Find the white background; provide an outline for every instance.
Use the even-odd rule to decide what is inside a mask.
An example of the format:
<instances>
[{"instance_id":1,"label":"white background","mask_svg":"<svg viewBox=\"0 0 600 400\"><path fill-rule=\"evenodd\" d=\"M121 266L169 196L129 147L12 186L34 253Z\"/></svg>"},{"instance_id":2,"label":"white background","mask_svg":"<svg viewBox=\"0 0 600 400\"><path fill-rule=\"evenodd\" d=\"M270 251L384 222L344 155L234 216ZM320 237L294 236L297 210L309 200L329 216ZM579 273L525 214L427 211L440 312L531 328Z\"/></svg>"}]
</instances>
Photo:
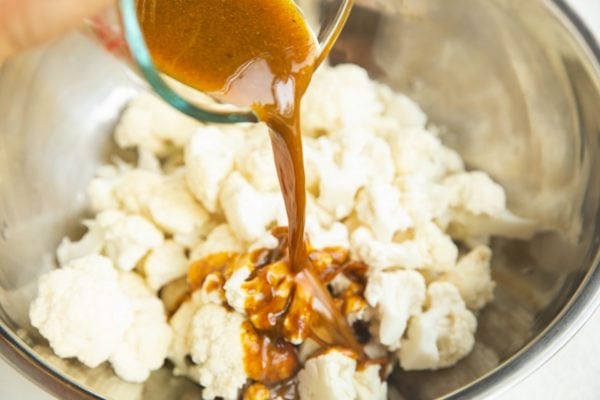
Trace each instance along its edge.
<instances>
[{"instance_id":1,"label":"white background","mask_svg":"<svg viewBox=\"0 0 600 400\"><path fill-rule=\"evenodd\" d=\"M504 394L500 396L500 400L543 399L578 400L593 400L600 399L600 309L594 315L586 325L565 347L540 369ZM55 400L52 396L45 393L11 368L4 360L0 359L0 399ZM600 41L600 0L567 0L573 7Z\"/></svg>"}]
</instances>

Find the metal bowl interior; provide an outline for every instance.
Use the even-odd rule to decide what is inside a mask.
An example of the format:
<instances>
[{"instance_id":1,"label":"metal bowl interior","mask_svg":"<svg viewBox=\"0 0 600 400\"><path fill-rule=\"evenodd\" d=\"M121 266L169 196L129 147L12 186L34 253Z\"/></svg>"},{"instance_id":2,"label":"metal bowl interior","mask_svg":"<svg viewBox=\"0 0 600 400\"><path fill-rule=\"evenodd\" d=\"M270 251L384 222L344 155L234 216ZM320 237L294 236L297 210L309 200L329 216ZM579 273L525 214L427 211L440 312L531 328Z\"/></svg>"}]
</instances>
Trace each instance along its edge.
<instances>
[{"instance_id":1,"label":"metal bowl interior","mask_svg":"<svg viewBox=\"0 0 600 400\"><path fill-rule=\"evenodd\" d=\"M483 2L421 0L395 10L369 5L357 7L332 56L332 62L352 61L367 68L372 76L413 97L425 110L434 124L443 127L443 141L460 152L470 167L483 169L505 186L512 211L541 221L546 229L530 241L494 239L494 277L498 284L495 301L480 313L475 350L453 368L429 372L397 372L390 378L391 398L425 399L443 396L468 397L500 390L538 366L566 341L600 302L599 244L600 240L600 52L582 26L561 1L492 0ZM119 63L82 36L76 35L9 61L0 68L0 319L0 351L30 378L60 398L165 399L198 398L200 388L185 380L171 377L168 367L154 373L145 385L126 384L115 377L108 366L89 369L72 360L59 360L30 325L27 314L39 275L54 267L54 250L64 233L79 234L78 221L86 212L86 185L99 165L108 161L114 149L110 133L125 103L142 88Z\"/></svg>"}]
</instances>

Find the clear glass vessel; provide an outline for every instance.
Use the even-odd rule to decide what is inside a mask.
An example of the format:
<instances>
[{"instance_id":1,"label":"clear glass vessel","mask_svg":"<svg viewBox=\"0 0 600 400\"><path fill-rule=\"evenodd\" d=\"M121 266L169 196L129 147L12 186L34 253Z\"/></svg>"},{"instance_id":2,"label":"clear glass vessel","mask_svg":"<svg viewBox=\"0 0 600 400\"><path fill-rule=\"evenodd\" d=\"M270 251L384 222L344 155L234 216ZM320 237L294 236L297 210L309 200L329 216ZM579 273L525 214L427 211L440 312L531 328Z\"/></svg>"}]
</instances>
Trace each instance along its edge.
<instances>
[{"instance_id":1,"label":"clear glass vessel","mask_svg":"<svg viewBox=\"0 0 600 400\"><path fill-rule=\"evenodd\" d=\"M118 5L89 20L89 26L94 37L110 52L126 62L145 79L151 88L168 103L180 111L200 121L222 123L256 122L257 118L252 111L238 109L234 107L221 107L205 97L196 95L188 88L182 90L181 85L173 85L157 70L143 37L136 13L136 0L119 0ZM317 34L320 51L329 48L339 34L338 27L344 24L352 7L353 0L330 0L323 3L323 7L317 15L311 6L303 10L302 4L307 2L300 1L298 5L302 9L310 25Z\"/></svg>"}]
</instances>

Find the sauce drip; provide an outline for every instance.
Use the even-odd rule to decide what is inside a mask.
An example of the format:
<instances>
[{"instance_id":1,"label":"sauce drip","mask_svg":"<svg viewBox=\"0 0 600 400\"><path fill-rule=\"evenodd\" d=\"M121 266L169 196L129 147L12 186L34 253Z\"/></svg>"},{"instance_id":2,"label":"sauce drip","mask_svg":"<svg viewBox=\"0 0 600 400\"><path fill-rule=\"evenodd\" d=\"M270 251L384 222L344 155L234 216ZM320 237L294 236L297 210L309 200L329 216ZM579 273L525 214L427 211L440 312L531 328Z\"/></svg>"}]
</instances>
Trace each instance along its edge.
<instances>
[{"instance_id":1,"label":"sauce drip","mask_svg":"<svg viewBox=\"0 0 600 400\"><path fill-rule=\"evenodd\" d=\"M317 41L296 5L290 0L139 0L137 6L137 12L145 39L158 68L175 79L230 103L251 107L260 119L269 126L276 167L288 217L291 265L296 272L302 271L308 263L304 241L306 195L300 123L300 101L320 60Z\"/></svg>"}]
</instances>

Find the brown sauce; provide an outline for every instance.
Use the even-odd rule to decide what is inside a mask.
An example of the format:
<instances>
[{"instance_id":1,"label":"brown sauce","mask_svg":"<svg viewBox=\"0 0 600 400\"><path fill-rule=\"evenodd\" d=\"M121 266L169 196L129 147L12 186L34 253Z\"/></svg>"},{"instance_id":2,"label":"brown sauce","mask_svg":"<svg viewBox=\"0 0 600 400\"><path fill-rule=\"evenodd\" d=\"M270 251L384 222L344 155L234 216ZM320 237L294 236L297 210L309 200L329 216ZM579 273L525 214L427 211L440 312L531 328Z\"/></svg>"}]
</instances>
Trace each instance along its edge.
<instances>
[{"instance_id":1,"label":"brown sauce","mask_svg":"<svg viewBox=\"0 0 600 400\"><path fill-rule=\"evenodd\" d=\"M288 217L288 230L276 232L283 245L274 251L256 252L249 256L221 253L196 262L190 268L188 283L192 289L200 288L209 275L226 277L238 262L252 262L256 271L246 283L246 289L255 291L257 296L245 306L250 323L246 328L248 355L245 363L253 380L263 383L281 382L293 375L297 368L296 350L290 343L298 342L309 336L325 346L340 346L362 356L362 350L339 307L339 301L334 302L324 283L333 278L336 269L347 262L348 252L340 249L309 255L304 235L306 195L300 123L300 102L314 71L328 51L319 52L316 39L292 0L138 0L137 9L144 36L158 69L180 81L226 102L251 107L260 120L269 126L274 158ZM317 301L319 313L314 311ZM222 279L213 279L217 285Z\"/></svg>"}]
</instances>

